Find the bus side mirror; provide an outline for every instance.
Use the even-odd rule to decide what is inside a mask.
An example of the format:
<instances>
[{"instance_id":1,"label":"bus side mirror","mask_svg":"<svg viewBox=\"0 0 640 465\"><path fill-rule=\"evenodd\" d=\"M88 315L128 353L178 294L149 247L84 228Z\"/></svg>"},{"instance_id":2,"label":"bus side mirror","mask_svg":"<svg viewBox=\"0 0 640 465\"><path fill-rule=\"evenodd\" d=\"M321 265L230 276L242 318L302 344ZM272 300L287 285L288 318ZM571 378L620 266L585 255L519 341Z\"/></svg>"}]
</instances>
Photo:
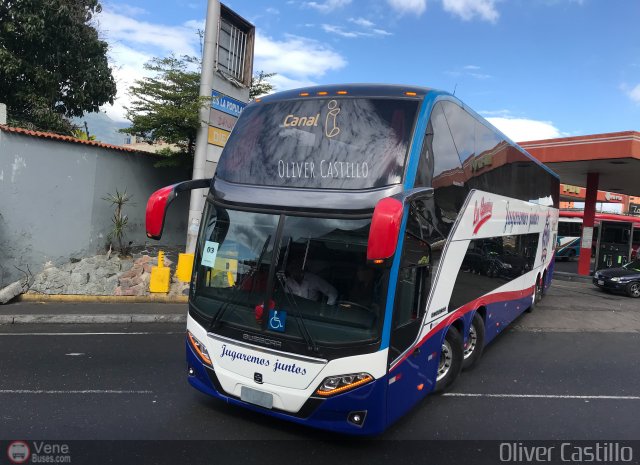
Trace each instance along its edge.
<instances>
[{"instance_id":1,"label":"bus side mirror","mask_svg":"<svg viewBox=\"0 0 640 465\"><path fill-rule=\"evenodd\" d=\"M389 259L393 257L395 253L399 237L404 210L414 201L428 199L434 196L434 190L431 188L415 188L393 196L381 199L376 205L374 211L371 223L367 247L367 262L377 266L389 264Z\"/></svg>"},{"instance_id":2,"label":"bus side mirror","mask_svg":"<svg viewBox=\"0 0 640 465\"><path fill-rule=\"evenodd\" d=\"M149 197L146 208L146 233L148 237L157 240L161 239L167 210L169 205L180 193L200 188L205 188L210 187L211 179L197 179L183 182L164 187L156 191Z\"/></svg>"},{"instance_id":3,"label":"bus side mirror","mask_svg":"<svg viewBox=\"0 0 640 465\"><path fill-rule=\"evenodd\" d=\"M376 265L382 265L388 259L394 255L398 240L404 209L404 204L398 199L393 197L389 197L380 200L375 207L371 223L367 248L367 261Z\"/></svg>"}]
</instances>

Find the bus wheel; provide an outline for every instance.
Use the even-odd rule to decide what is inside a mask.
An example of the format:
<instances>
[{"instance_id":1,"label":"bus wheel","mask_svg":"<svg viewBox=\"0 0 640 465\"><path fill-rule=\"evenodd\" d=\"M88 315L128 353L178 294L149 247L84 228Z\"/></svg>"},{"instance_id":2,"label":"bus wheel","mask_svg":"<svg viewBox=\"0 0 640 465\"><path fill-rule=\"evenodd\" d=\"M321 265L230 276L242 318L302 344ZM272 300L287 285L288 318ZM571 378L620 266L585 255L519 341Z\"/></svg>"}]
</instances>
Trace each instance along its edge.
<instances>
[{"instance_id":1,"label":"bus wheel","mask_svg":"<svg viewBox=\"0 0 640 465\"><path fill-rule=\"evenodd\" d=\"M530 313L534 310L536 305L539 303L542 298L542 291L543 287L542 282L542 278L538 277L535 284L533 293L532 300L530 307L526 309L526 312Z\"/></svg>"},{"instance_id":2,"label":"bus wheel","mask_svg":"<svg viewBox=\"0 0 640 465\"><path fill-rule=\"evenodd\" d=\"M463 358L463 343L462 338L459 332L455 327L450 326L442 345L436 380L435 392L441 392L451 385L458 376L462 368Z\"/></svg>"},{"instance_id":3,"label":"bus wheel","mask_svg":"<svg viewBox=\"0 0 640 465\"><path fill-rule=\"evenodd\" d=\"M628 284L626 288L627 294L631 297L637 298L640 297L640 282L633 282Z\"/></svg>"},{"instance_id":4,"label":"bus wheel","mask_svg":"<svg viewBox=\"0 0 640 465\"><path fill-rule=\"evenodd\" d=\"M463 347L463 371L472 368L480 358L483 352L485 335L485 326L484 321L480 315L476 312L471 323L467 340Z\"/></svg>"}]
</instances>

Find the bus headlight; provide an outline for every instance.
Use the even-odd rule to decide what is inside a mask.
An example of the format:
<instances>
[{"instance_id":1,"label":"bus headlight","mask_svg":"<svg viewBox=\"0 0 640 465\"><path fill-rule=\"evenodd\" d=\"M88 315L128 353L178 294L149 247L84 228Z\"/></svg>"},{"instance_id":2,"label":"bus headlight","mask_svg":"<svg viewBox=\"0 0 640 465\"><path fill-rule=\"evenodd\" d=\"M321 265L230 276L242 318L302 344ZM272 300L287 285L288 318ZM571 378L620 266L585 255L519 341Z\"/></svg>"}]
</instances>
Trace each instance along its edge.
<instances>
[{"instance_id":1,"label":"bus headlight","mask_svg":"<svg viewBox=\"0 0 640 465\"><path fill-rule=\"evenodd\" d=\"M316 391L316 394L321 396L326 397L345 392L373 381L373 377L367 373L358 373L356 374L351 374L339 376L334 376L325 378Z\"/></svg>"},{"instance_id":2,"label":"bus headlight","mask_svg":"<svg viewBox=\"0 0 640 465\"><path fill-rule=\"evenodd\" d=\"M212 367L212 362L207 350L205 346L199 340L194 337L190 331L187 331L187 338L191 346L197 355L203 363Z\"/></svg>"}]
</instances>

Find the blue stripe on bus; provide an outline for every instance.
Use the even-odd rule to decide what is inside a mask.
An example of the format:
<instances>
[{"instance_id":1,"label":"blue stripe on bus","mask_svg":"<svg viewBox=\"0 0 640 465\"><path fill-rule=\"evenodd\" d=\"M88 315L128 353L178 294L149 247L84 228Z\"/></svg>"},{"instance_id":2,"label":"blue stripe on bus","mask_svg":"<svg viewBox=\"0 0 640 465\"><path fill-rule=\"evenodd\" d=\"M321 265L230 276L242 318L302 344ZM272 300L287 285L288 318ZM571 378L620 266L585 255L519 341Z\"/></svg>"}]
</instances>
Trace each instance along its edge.
<instances>
[{"instance_id":1,"label":"blue stripe on bus","mask_svg":"<svg viewBox=\"0 0 640 465\"><path fill-rule=\"evenodd\" d=\"M382 333L380 350L383 350L389 347L390 343L390 337L393 314L394 301L398 278L401 253L408 216L408 210L404 210L401 226L398 235L398 241L390 273L384 322Z\"/></svg>"},{"instance_id":2,"label":"blue stripe on bus","mask_svg":"<svg viewBox=\"0 0 640 465\"><path fill-rule=\"evenodd\" d=\"M430 91L425 97L421 106L417 121L411 148L404 186L405 189L413 189L418 166L429 118L436 99L441 93L434 91Z\"/></svg>"},{"instance_id":3,"label":"blue stripe on bus","mask_svg":"<svg viewBox=\"0 0 640 465\"><path fill-rule=\"evenodd\" d=\"M413 188L425 133L427 125L436 97L441 94L437 92L429 92L423 102L419 113L409 156L409 160L404 188L409 189ZM396 251L390 272L390 276L387 297L384 323L382 331L380 351L389 348L394 303L399 272L400 258L404 237L408 215L408 210L404 211L400 229Z\"/></svg>"}]
</instances>

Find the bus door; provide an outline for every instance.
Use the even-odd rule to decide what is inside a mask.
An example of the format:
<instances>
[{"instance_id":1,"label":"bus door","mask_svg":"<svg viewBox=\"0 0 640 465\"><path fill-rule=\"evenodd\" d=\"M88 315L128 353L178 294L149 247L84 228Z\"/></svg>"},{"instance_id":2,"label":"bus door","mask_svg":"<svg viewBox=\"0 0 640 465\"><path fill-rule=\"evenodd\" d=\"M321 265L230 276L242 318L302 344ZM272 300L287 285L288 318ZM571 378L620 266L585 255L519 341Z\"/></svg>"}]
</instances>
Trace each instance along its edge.
<instances>
[{"instance_id":1,"label":"bus door","mask_svg":"<svg viewBox=\"0 0 640 465\"><path fill-rule=\"evenodd\" d=\"M601 221L599 231L595 270L620 267L629 262L632 248L632 228L633 224L631 222Z\"/></svg>"},{"instance_id":2,"label":"bus door","mask_svg":"<svg viewBox=\"0 0 640 465\"><path fill-rule=\"evenodd\" d=\"M394 302L392 328L389 351L389 361L392 365L399 359L403 360L389 372L388 411L388 421L392 422L408 410L419 400L432 390L435 383L435 378L429 379L429 373L435 373L434 365L438 363L438 358L429 355L434 351L427 351L424 347L411 349L422 327L428 297L431 286L432 255L428 236L431 229L424 213L425 209L423 201L411 202L411 204L404 236Z\"/></svg>"}]
</instances>

